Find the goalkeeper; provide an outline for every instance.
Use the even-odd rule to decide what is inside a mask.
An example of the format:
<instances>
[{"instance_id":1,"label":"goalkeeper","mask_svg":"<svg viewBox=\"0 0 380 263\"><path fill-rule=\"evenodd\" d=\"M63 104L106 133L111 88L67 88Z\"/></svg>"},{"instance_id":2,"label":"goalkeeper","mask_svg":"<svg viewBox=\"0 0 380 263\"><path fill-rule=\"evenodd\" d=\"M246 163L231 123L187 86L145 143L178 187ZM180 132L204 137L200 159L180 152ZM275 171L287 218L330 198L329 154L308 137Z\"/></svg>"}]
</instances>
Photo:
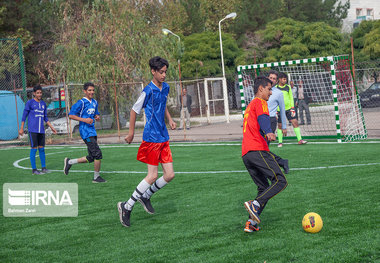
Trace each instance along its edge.
<instances>
[{"instance_id":1,"label":"goalkeeper","mask_svg":"<svg viewBox=\"0 0 380 263\"><path fill-rule=\"evenodd\" d=\"M308 142L302 139L300 130L298 122L296 118L296 112L294 106L294 101L290 85L287 84L288 80L288 78L286 74L282 72L280 72L278 76L278 83L277 88L281 90L283 93L284 100L285 104L286 118L290 121L292 125L298 141L298 144L302 145L307 143ZM283 146L282 142L283 138L281 118L281 114L278 117L278 140L279 142L278 147L282 147Z\"/></svg>"}]
</instances>

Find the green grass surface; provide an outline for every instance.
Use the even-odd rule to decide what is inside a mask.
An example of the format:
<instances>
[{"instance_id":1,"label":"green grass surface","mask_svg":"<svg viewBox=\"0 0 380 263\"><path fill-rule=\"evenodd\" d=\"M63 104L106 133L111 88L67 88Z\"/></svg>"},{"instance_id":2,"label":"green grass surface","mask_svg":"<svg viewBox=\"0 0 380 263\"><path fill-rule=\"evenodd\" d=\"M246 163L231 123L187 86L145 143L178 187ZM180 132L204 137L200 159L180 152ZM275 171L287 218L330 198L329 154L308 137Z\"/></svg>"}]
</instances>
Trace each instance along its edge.
<instances>
[{"instance_id":1,"label":"green grass surface","mask_svg":"<svg viewBox=\"0 0 380 263\"><path fill-rule=\"evenodd\" d=\"M255 198L256 188L245 169L240 156L241 148L239 143L217 144L171 143L176 178L152 197L152 203L156 211L156 215L148 215L138 202L132 212L130 229L121 226L116 205L118 201L126 201L137 185L146 175L127 171L146 172L146 166L136 160L137 145L118 145L114 147L101 147L103 152L102 171L107 171L101 175L109 181L105 184L95 184L91 182L93 172L71 172L67 177L61 171L39 176L31 175L31 171L14 167L13 162L29 156L29 147L0 149L1 184L21 182L43 183L52 182L70 182L79 184L79 216L71 218L51 218L1 217L0 222L1 237L0 262L7 262L265 262L380 262L380 237L378 227L380 223L380 147L378 143L346 144L310 144L301 146L285 144L280 150L275 145L271 146L272 151L289 160L291 170L287 177L289 184L285 190L270 200L262 215L261 231L249 234L242 231L248 215L243 205L244 201ZM64 157L80 157L86 155L85 147L46 147L48 169L61 170ZM303 231L301 223L303 216L308 212L315 212L321 215L325 225L320 233L310 234ZM92 170L93 166L89 164L73 166L72 170ZM29 159L18 162L21 166L30 167ZM226 171L222 173L210 173L210 171Z\"/></svg>"}]
</instances>

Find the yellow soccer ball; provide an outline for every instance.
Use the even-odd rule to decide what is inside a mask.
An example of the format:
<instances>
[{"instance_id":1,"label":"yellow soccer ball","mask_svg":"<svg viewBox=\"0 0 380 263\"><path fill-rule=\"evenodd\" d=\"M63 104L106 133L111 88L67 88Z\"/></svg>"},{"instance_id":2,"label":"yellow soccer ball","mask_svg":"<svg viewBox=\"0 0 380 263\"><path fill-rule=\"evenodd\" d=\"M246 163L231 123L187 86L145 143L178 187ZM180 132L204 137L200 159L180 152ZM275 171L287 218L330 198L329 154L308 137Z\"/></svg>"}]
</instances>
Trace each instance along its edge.
<instances>
[{"instance_id":1,"label":"yellow soccer ball","mask_svg":"<svg viewBox=\"0 0 380 263\"><path fill-rule=\"evenodd\" d=\"M313 212L309 212L311 213L307 213L303 218L302 223L303 228L306 232L313 233L317 233L321 230L323 226L323 222L322 219L319 214Z\"/></svg>"}]
</instances>

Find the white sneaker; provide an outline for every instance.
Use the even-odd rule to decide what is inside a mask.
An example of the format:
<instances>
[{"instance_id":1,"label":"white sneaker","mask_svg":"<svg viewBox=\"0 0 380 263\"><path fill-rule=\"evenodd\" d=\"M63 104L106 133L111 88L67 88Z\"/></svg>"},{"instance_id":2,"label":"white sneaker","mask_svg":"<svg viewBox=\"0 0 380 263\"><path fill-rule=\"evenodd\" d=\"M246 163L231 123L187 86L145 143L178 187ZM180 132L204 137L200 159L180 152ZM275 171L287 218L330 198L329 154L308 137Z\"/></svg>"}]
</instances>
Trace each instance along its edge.
<instances>
[{"instance_id":1,"label":"white sneaker","mask_svg":"<svg viewBox=\"0 0 380 263\"><path fill-rule=\"evenodd\" d=\"M278 148L280 148L284 146L282 145L284 144L280 143L278 144Z\"/></svg>"}]
</instances>

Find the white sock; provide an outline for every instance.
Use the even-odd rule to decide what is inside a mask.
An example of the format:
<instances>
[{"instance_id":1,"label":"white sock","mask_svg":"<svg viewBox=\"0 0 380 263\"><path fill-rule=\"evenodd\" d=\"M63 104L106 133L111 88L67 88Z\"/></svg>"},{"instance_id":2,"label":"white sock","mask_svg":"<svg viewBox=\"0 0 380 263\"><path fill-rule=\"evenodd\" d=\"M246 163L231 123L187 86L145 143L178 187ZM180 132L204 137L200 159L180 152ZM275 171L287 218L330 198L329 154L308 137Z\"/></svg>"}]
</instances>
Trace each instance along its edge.
<instances>
[{"instance_id":1,"label":"white sock","mask_svg":"<svg viewBox=\"0 0 380 263\"><path fill-rule=\"evenodd\" d=\"M156 192L165 186L168 182L165 181L163 176L158 179L144 192L143 197L147 199L148 199Z\"/></svg>"},{"instance_id":2,"label":"white sock","mask_svg":"<svg viewBox=\"0 0 380 263\"><path fill-rule=\"evenodd\" d=\"M133 207L135 203L139 198L140 200L141 195L150 187L150 184L143 179L136 188L134 192L133 193L130 198L125 205L125 208L128 210L132 210Z\"/></svg>"},{"instance_id":3,"label":"white sock","mask_svg":"<svg viewBox=\"0 0 380 263\"><path fill-rule=\"evenodd\" d=\"M256 200L254 200L253 203L255 205L259 207L260 207L260 205L258 201Z\"/></svg>"},{"instance_id":4,"label":"white sock","mask_svg":"<svg viewBox=\"0 0 380 263\"><path fill-rule=\"evenodd\" d=\"M252 219L247 220L251 222L251 224L256 225L258 224L258 222Z\"/></svg>"},{"instance_id":5,"label":"white sock","mask_svg":"<svg viewBox=\"0 0 380 263\"><path fill-rule=\"evenodd\" d=\"M68 162L70 165L77 164L78 163L78 159L70 159Z\"/></svg>"},{"instance_id":6,"label":"white sock","mask_svg":"<svg viewBox=\"0 0 380 263\"><path fill-rule=\"evenodd\" d=\"M100 176L100 172L96 172L95 170L94 175L94 180L95 180Z\"/></svg>"}]
</instances>

